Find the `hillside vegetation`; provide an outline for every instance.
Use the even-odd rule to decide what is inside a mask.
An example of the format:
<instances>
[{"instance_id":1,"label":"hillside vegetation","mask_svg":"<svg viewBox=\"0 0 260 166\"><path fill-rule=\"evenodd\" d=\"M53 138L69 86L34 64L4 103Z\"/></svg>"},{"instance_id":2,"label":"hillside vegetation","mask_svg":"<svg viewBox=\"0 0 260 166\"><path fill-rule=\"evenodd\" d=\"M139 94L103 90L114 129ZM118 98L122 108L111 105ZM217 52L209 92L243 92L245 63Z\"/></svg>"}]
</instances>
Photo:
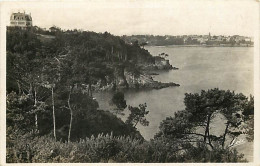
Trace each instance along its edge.
<instances>
[{"instance_id":1,"label":"hillside vegetation","mask_svg":"<svg viewBox=\"0 0 260 166\"><path fill-rule=\"evenodd\" d=\"M7 162L244 162L243 155L238 153L232 144L227 143L228 138L234 139L242 134L246 135L249 141L253 141L254 98L245 96L234 92L216 89L204 90L200 93L186 94L184 99L185 109L178 112L162 121L158 132L152 140L145 140L136 128L137 124L148 126L149 122L146 117L149 113L146 103L135 106L126 105L122 88L149 88L177 86L173 83L161 83L148 79L147 83L141 81L148 78L144 73L144 65L152 66L156 59L137 44L131 45L126 44L121 39L106 32L101 34L76 30L70 31L63 31L56 27L52 27L50 31L45 31L39 28L25 29L7 27L7 85L6 104L7 138L6 143L7 152L6 156ZM112 85L110 90L115 90L110 102L116 109L108 111L99 110L98 103L92 96L92 91L103 88ZM226 118L222 123L226 126L225 132L219 136L212 134L212 122L219 113ZM118 118L116 114L123 114L126 109L130 112L125 122Z\"/></svg>"}]
</instances>

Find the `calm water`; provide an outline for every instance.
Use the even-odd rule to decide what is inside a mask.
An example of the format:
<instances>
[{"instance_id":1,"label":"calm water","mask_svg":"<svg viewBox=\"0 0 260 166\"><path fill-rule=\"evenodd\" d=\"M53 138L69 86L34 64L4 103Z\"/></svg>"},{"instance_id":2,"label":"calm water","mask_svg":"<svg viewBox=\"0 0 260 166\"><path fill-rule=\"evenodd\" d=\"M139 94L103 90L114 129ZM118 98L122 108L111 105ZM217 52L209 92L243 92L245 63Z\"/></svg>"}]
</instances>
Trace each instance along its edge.
<instances>
[{"instance_id":1,"label":"calm water","mask_svg":"<svg viewBox=\"0 0 260 166\"><path fill-rule=\"evenodd\" d=\"M125 97L128 105L137 106L142 103L147 103L148 109L150 111L147 117L150 123L149 126L145 126L137 125L137 127L146 140L150 140L158 132L160 123L163 120L168 116L173 116L176 111L184 109L183 99L185 93L192 93L199 92L203 89L205 90L213 88L218 88L226 90L233 90L238 93L242 93L248 96L253 93L253 48L243 47L181 47L171 46L167 47L145 47L153 56L163 52L169 54L168 58L173 66L178 67L180 70L162 71L158 72L159 74L153 78L162 82L174 82L182 85L179 87L173 87L157 90L127 91L125 93ZM112 96L112 92L102 92L94 94L99 102L100 108L104 110L108 110L112 107L108 103ZM253 156L253 143L247 143L236 147L238 150L243 152L248 160L252 162ZM220 133L224 133L223 129L212 126ZM121 117L124 121L129 113L126 110L126 115Z\"/></svg>"},{"instance_id":2,"label":"calm water","mask_svg":"<svg viewBox=\"0 0 260 166\"><path fill-rule=\"evenodd\" d=\"M137 106L142 103L147 103L149 112L147 118L150 122L149 126L145 127L139 125L137 126L142 135L147 139L153 138L154 134L158 131L160 122L168 116L173 116L176 111L184 109L183 99L185 93L189 93L200 92L203 88L205 90L217 87L226 90L228 89L243 93L248 96L253 93L253 47L182 47L178 47L171 46L167 47L145 47L153 56L163 52L169 54L168 58L171 64L179 68L179 70L164 71L158 72L161 75L154 76L154 79L163 82L172 82L179 83L181 87L173 87L157 90L135 91L126 91L125 96L128 105ZM112 93L106 92L94 94L99 102L100 108L108 111L110 107L108 103L109 99L111 99ZM127 115L121 117L124 121Z\"/></svg>"}]
</instances>

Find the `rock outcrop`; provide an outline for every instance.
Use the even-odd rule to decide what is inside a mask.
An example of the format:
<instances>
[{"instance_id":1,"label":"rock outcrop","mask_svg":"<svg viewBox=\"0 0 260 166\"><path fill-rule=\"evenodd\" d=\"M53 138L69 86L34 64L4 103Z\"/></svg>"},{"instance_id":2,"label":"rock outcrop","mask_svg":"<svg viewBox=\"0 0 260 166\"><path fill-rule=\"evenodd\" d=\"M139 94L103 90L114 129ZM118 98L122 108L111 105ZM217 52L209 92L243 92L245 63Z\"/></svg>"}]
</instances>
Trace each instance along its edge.
<instances>
[{"instance_id":1,"label":"rock outcrop","mask_svg":"<svg viewBox=\"0 0 260 166\"><path fill-rule=\"evenodd\" d=\"M172 69L177 70L178 68L172 66L169 62L170 61L164 58L159 56L155 56L154 59L154 63L143 64L139 65L140 68L144 70L170 70Z\"/></svg>"},{"instance_id":2,"label":"rock outcrop","mask_svg":"<svg viewBox=\"0 0 260 166\"><path fill-rule=\"evenodd\" d=\"M154 78L150 75L156 74L158 73L149 73L150 71L163 70L177 70L178 68L172 66L167 59L164 58L159 56L156 56L153 63L145 63L141 64L141 63L136 64L137 68L135 69L128 67L123 66L125 65L119 65L115 68L114 69L114 74L109 76L105 76L105 80L100 80L94 85L92 85L92 90L97 91L113 90L118 89L160 89L169 87L174 86L179 86L181 85L171 82L165 83L157 81L153 79Z\"/></svg>"},{"instance_id":3,"label":"rock outcrop","mask_svg":"<svg viewBox=\"0 0 260 166\"><path fill-rule=\"evenodd\" d=\"M172 82L167 83L163 83L158 81L153 80L153 78L151 76L143 74L136 76L132 73L126 70L124 72L125 79L128 84L128 88L143 89L159 89L168 87L173 86L179 86L179 84L176 84Z\"/></svg>"},{"instance_id":4,"label":"rock outcrop","mask_svg":"<svg viewBox=\"0 0 260 166\"><path fill-rule=\"evenodd\" d=\"M181 85L171 82L165 83L157 81L155 81L152 77L152 76L144 74L137 74L127 69L123 68L117 68L114 74L114 80L111 82L104 85L101 84L101 81L100 81L96 84L92 86L92 89L96 91L100 91L118 89L160 89L175 86L179 86Z\"/></svg>"}]
</instances>

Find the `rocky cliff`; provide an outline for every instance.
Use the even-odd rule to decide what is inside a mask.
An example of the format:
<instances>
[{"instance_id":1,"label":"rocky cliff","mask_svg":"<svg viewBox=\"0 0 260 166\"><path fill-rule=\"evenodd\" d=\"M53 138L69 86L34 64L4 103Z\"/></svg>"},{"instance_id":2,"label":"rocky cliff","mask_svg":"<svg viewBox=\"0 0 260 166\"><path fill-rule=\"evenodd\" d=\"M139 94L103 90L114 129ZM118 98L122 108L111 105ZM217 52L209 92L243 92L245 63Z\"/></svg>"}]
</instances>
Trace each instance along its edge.
<instances>
[{"instance_id":1,"label":"rocky cliff","mask_svg":"<svg viewBox=\"0 0 260 166\"><path fill-rule=\"evenodd\" d=\"M112 81L102 85L101 81L100 81L96 84L92 86L93 90L97 91L102 90L124 89L160 89L173 86L179 86L181 85L171 82L165 83L157 81L156 81L149 75L148 75L141 73L135 73L129 69L125 68L117 68L115 71L114 75L114 79L109 78L109 80L114 80Z\"/></svg>"}]
</instances>

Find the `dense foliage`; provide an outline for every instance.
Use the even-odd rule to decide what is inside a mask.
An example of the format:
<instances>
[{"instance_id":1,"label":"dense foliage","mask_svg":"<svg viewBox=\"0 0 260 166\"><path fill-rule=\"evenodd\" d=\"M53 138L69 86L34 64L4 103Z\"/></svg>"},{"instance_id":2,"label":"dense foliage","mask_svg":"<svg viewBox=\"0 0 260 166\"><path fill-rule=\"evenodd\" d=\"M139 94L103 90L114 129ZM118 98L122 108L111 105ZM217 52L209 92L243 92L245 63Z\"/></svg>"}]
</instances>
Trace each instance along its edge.
<instances>
[{"instance_id":1,"label":"dense foliage","mask_svg":"<svg viewBox=\"0 0 260 166\"><path fill-rule=\"evenodd\" d=\"M7 118L8 136L12 136L12 131L16 131L22 134L36 129L41 136L52 132L55 140L70 141L78 140L87 136L96 135L102 132L109 133L113 130L115 135L130 135L138 138L142 138L135 128L126 124L115 116L109 113L98 109L98 103L92 98L92 85L100 81L103 85L113 81L114 73L119 68L130 67L134 69L137 62L142 61L152 62L153 58L148 52L138 46L131 46L126 44L119 38L108 33L98 34L93 32L69 31L63 31L56 27L51 27L49 32L36 27L29 29L22 29L15 27L8 27L7 32ZM127 106L121 105L120 109Z\"/></svg>"},{"instance_id":2,"label":"dense foliage","mask_svg":"<svg viewBox=\"0 0 260 166\"><path fill-rule=\"evenodd\" d=\"M145 116L150 112L146 110L147 106L146 103L144 104L140 104L139 107L135 107L129 106L128 108L130 112L130 114L126 121L126 123L134 126L135 128L138 123L139 123L144 126L148 126L149 125L149 121L147 120Z\"/></svg>"},{"instance_id":3,"label":"dense foliage","mask_svg":"<svg viewBox=\"0 0 260 166\"><path fill-rule=\"evenodd\" d=\"M186 107L185 110L179 111L174 114L174 117L168 117L161 123L160 128L160 132L156 134L156 139L161 137L169 139L174 139L178 140L182 142L202 142L213 150L220 148L224 149L233 146L232 142L236 138L242 134L249 134L250 139L253 131L252 122L252 118L254 110L253 102L254 103L252 96L248 101L248 98L242 94L236 94L228 90L229 91L220 90L216 88L206 91L202 90L200 94L199 93L189 94L185 94L184 102ZM221 135L215 133L213 125L217 125L219 127L223 126L225 130ZM222 116L224 120L213 121ZM250 128L246 132L243 128ZM227 142L231 142L229 145Z\"/></svg>"},{"instance_id":4,"label":"dense foliage","mask_svg":"<svg viewBox=\"0 0 260 166\"><path fill-rule=\"evenodd\" d=\"M124 110L127 106L126 101L124 97L124 93L119 91L120 92L116 92L113 96L110 102L110 105L115 106L114 112L117 114L125 115L124 114L123 112Z\"/></svg>"},{"instance_id":5,"label":"dense foliage","mask_svg":"<svg viewBox=\"0 0 260 166\"><path fill-rule=\"evenodd\" d=\"M17 87L29 81L32 85L37 77L35 76L43 75L43 71L48 71L49 75L48 67L56 65L56 70L52 69L53 74L59 72L60 74L64 73L67 77L77 79L73 81L76 82L81 78L86 80L80 80L87 84L93 84L99 81L104 85L111 82L107 77L113 79L115 70L119 67L128 68L132 70L138 67L138 63L154 63L154 59L148 51L137 45L129 45L119 38L106 32L102 34L92 32L80 31L62 31L57 28L49 32L36 28L23 30L13 27L8 27L7 34L7 72L8 92L22 87ZM68 70L65 69L67 66Z\"/></svg>"},{"instance_id":6,"label":"dense foliage","mask_svg":"<svg viewBox=\"0 0 260 166\"><path fill-rule=\"evenodd\" d=\"M235 149L230 150L228 149L221 149L209 150L204 144L198 144L197 147L191 146L186 146L186 149L180 149L174 144L169 143L164 140L157 140L145 141L122 136L116 137L111 134L105 134L107 135L100 134L96 137L93 136L76 142L64 143L55 140L49 136L35 137L33 138L34 133L30 133L17 138L16 147L8 148L7 162L36 162L40 163L49 162L73 162L77 163L92 162L134 162L145 163L149 162L154 163L177 162L244 162L247 160L243 160L243 155L239 155Z\"/></svg>"}]
</instances>

